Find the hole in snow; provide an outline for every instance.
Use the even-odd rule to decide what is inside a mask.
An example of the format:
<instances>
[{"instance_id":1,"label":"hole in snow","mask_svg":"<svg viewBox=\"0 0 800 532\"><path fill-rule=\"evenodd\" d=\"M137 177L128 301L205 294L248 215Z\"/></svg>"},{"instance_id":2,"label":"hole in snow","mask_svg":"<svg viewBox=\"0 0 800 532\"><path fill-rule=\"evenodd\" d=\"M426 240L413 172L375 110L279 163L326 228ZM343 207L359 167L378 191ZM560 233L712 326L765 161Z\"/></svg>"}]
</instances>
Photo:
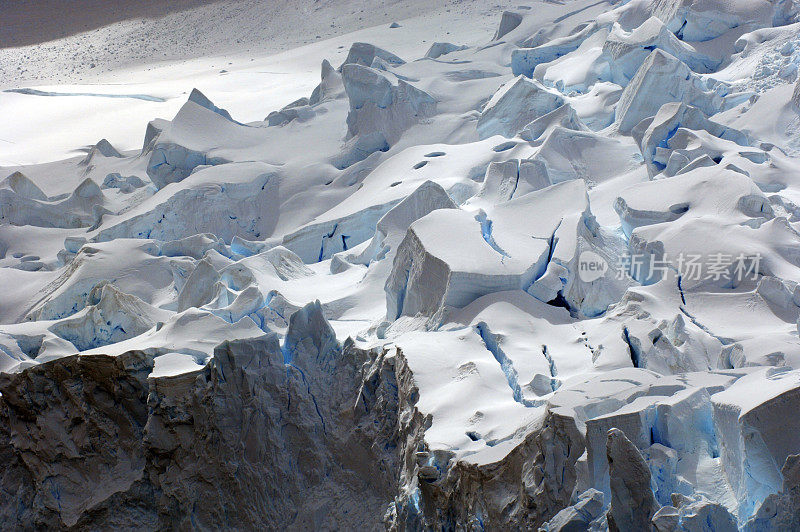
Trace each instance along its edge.
<instances>
[{"instance_id":1,"label":"hole in snow","mask_svg":"<svg viewBox=\"0 0 800 532\"><path fill-rule=\"evenodd\" d=\"M477 433L473 431L469 431L465 434L473 441L477 441L481 439L480 435Z\"/></svg>"},{"instance_id":2,"label":"hole in snow","mask_svg":"<svg viewBox=\"0 0 800 532\"><path fill-rule=\"evenodd\" d=\"M429 161L422 161L416 164L415 164L413 168L415 169L419 169L425 166L428 162Z\"/></svg>"},{"instance_id":3,"label":"hole in snow","mask_svg":"<svg viewBox=\"0 0 800 532\"><path fill-rule=\"evenodd\" d=\"M395 181L397 182L393 182L390 186L390 187L394 187L402 183L402 181Z\"/></svg>"},{"instance_id":4,"label":"hole in snow","mask_svg":"<svg viewBox=\"0 0 800 532\"><path fill-rule=\"evenodd\" d=\"M509 141L496 146L493 149L493 151L498 152L500 152L508 150L516 146L516 143L512 141Z\"/></svg>"},{"instance_id":5,"label":"hole in snow","mask_svg":"<svg viewBox=\"0 0 800 532\"><path fill-rule=\"evenodd\" d=\"M689 209L689 204L687 203L679 203L681 204L676 204L669 207L670 212L674 214L682 214L686 213Z\"/></svg>"},{"instance_id":6,"label":"hole in snow","mask_svg":"<svg viewBox=\"0 0 800 532\"><path fill-rule=\"evenodd\" d=\"M564 308L568 311L573 312L568 302L561 291L559 291L554 299L547 302L547 304L552 306Z\"/></svg>"},{"instance_id":7,"label":"hole in snow","mask_svg":"<svg viewBox=\"0 0 800 532\"><path fill-rule=\"evenodd\" d=\"M434 157L440 157L446 155L446 153L441 151L434 151L436 152L432 152L425 155L425 157L433 158Z\"/></svg>"}]
</instances>

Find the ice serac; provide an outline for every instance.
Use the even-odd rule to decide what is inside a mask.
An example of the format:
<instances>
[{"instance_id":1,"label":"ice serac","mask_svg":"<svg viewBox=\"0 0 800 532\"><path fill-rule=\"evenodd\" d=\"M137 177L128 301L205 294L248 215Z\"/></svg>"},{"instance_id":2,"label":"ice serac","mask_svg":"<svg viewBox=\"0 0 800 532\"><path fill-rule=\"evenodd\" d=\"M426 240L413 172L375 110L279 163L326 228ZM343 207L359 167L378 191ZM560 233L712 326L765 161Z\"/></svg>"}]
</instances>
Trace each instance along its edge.
<instances>
[{"instance_id":1,"label":"ice serac","mask_svg":"<svg viewBox=\"0 0 800 532\"><path fill-rule=\"evenodd\" d=\"M549 521L544 524L540 529L549 532L564 532L584 530L591 530L594 526L598 526L602 523L594 522L603 516L604 505L602 492L590 488L590 489L580 494L576 503L562 510Z\"/></svg>"},{"instance_id":2,"label":"ice serac","mask_svg":"<svg viewBox=\"0 0 800 532\"><path fill-rule=\"evenodd\" d=\"M563 217L549 238L549 260L545 272L527 288L527 292L542 301L565 306L576 316L595 317L605 312L609 306L618 301L630 284L630 279L619 271L620 261L625 252L624 242L613 232L599 226L585 198L586 192L582 180L561 183L561 198L567 198L574 211ZM541 191L542 197L555 196L555 190L547 189ZM587 272L588 264L597 263L598 269L593 272Z\"/></svg>"},{"instance_id":3,"label":"ice serac","mask_svg":"<svg viewBox=\"0 0 800 532\"><path fill-rule=\"evenodd\" d=\"M425 54L425 57L431 59L436 59L442 56L453 52L467 49L467 46L461 45L457 45L447 42L434 42Z\"/></svg>"},{"instance_id":4,"label":"ice serac","mask_svg":"<svg viewBox=\"0 0 800 532\"><path fill-rule=\"evenodd\" d=\"M800 109L800 77L794 84L794 89L792 92L792 96L790 100L795 109L796 110Z\"/></svg>"},{"instance_id":5,"label":"ice serac","mask_svg":"<svg viewBox=\"0 0 800 532\"><path fill-rule=\"evenodd\" d=\"M539 149L529 159L543 165L550 182L554 184L577 179L585 181L590 187L611 179L621 171L629 171L639 167L641 157L636 147L619 139L611 139L593 132L561 126L557 123L551 125L535 144L540 144Z\"/></svg>"},{"instance_id":6,"label":"ice serac","mask_svg":"<svg viewBox=\"0 0 800 532\"><path fill-rule=\"evenodd\" d=\"M680 40L656 17L651 17L631 32L625 32L619 25L612 30L603 46L603 53L608 59L612 82L625 86L629 83L647 57L654 49L658 49L671 55L686 64L688 68L697 73L706 73L713 72L719 65L721 61L699 53L690 45Z\"/></svg>"},{"instance_id":7,"label":"ice serac","mask_svg":"<svg viewBox=\"0 0 800 532\"><path fill-rule=\"evenodd\" d=\"M592 22L581 27L570 35L553 39L544 43L538 41L531 43L523 43L524 47L512 51L511 62L512 71L515 76L523 75L531 78L535 69L538 65L551 62L578 49L583 42L602 27L596 22Z\"/></svg>"},{"instance_id":8,"label":"ice serac","mask_svg":"<svg viewBox=\"0 0 800 532\"><path fill-rule=\"evenodd\" d=\"M629 248L632 253L641 253L655 257L687 255L697 253L711 255L722 249L742 263L742 274L717 278L699 276L690 272L681 278L681 287L685 301L691 299L691 292L702 286L736 286L742 280L753 255L758 253L792 269L783 258L786 248L774 243L794 241L798 238L794 231L788 231L785 223L775 213L768 199L753 181L740 173L715 166L705 168L698 168L675 179L662 179L634 185L628 191L649 191L635 197L627 192L614 203L620 217L623 232L629 236ZM730 221L730 231L709 233L710 227L703 221L710 212L716 217ZM651 284L662 277L659 271L653 270L656 275L650 278L648 268L629 268L633 277L645 284ZM734 330L728 330L721 338L738 337ZM762 239L761 234L770 234L767 245ZM760 343L755 341L750 348L757 348ZM735 264L730 263L725 267L736 268ZM762 274L770 275L765 269Z\"/></svg>"},{"instance_id":9,"label":"ice serac","mask_svg":"<svg viewBox=\"0 0 800 532\"><path fill-rule=\"evenodd\" d=\"M233 120L227 111L217 107L201 93L195 89L175 117L151 142L152 148L147 165L147 173L153 183L160 189L171 183L179 182L184 179L197 167L203 165L216 165L229 161L225 157L213 155L209 152L225 144L224 139L236 138L245 145L251 144L260 136L254 128L249 128Z\"/></svg>"},{"instance_id":10,"label":"ice serac","mask_svg":"<svg viewBox=\"0 0 800 532\"><path fill-rule=\"evenodd\" d=\"M636 185L617 198L613 207L618 212L624 233L630 235L638 228L678 220L685 216L689 217L700 216L705 207L716 209L717 213L734 210L742 214L761 215L768 216L770 208L755 184L745 176L716 167L694 172L679 180L659 180ZM706 196L700 194L700 190L719 191L715 196L713 206ZM638 194L634 191L648 190L646 194ZM754 205L754 209L747 208L750 201Z\"/></svg>"},{"instance_id":11,"label":"ice serac","mask_svg":"<svg viewBox=\"0 0 800 532\"><path fill-rule=\"evenodd\" d=\"M443 448L437 437L427 439L427 430L444 415L443 423L448 424L446 411L455 409L474 414L473 422L480 424L485 413L472 411L474 393L484 397L494 385L498 391L508 392L507 383L491 355L481 348L483 342L462 331L448 334L458 341L449 352L436 336L415 349L399 350L395 364L399 399L399 451L402 456L398 494L387 511L387 521L392 529L426 529L442 522L467 523L477 528L496 529L536 529L568 505L575 486L574 464L584 451L580 434L572 421L547 411L535 429L519 440L502 440L491 443L496 452L489 447L483 461L477 457L458 457L459 450ZM450 407L427 394L424 380L439 377L448 390L447 396L456 400ZM466 445L479 445L480 434L472 432L472 436L460 434ZM491 382L471 390L469 380L487 378L491 372ZM516 405L518 415L523 416L524 407L513 401L508 393L506 401L495 396L495 401ZM428 371L418 367L413 361L427 353ZM439 416L433 415L425 406L438 406Z\"/></svg>"},{"instance_id":12,"label":"ice serac","mask_svg":"<svg viewBox=\"0 0 800 532\"><path fill-rule=\"evenodd\" d=\"M312 106L326 101L331 99L335 99L344 94L344 89L341 75L331 64L326 58L322 63L321 68L321 80L319 85L313 90L311 95L308 100L308 104Z\"/></svg>"},{"instance_id":13,"label":"ice serac","mask_svg":"<svg viewBox=\"0 0 800 532\"><path fill-rule=\"evenodd\" d=\"M306 263L313 263L329 259L338 253L347 251L370 239L375 233L376 223L399 201L395 200L385 203L380 203L355 212L344 214L326 214L315 220L284 236L281 240L280 244L295 253Z\"/></svg>"},{"instance_id":14,"label":"ice serac","mask_svg":"<svg viewBox=\"0 0 800 532\"><path fill-rule=\"evenodd\" d=\"M234 121L229 112L213 104L213 102L197 89L193 88L188 98L188 101L192 102L220 115L228 120Z\"/></svg>"},{"instance_id":15,"label":"ice serac","mask_svg":"<svg viewBox=\"0 0 800 532\"><path fill-rule=\"evenodd\" d=\"M736 519L723 505L707 500L695 500L678 496L673 498L673 504L678 505L678 514L679 530L696 531L712 530L722 532L736 532L739 528Z\"/></svg>"},{"instance_id":16,"label":"ice serac","mask_svg":"<svg viewBox=\"0 0 800 532\"><path fill-rule=\"evenodd\" d=\"M363 42L337 51L341 38L311 46L344 65L324 63L312 93L290 95L298 79L265 68L272 58L213 70L198 78L227 101L254 102L246 126L195 90L173 119L149 122L140 153L115 151L104 141L67 160L8 167L0 181L0 524L7 529L350 530L655 530L659 532L800 530L800 336L800 96L795 84L800 61L799 0L552 0L499 17L479 43L485 7L468 0L457 32L469 48L423 36L448 10L427 6L415 19L365 30L387 44L415 34L416 61ZM119 86L82 95L18 90L0 98L60 106L60 114L89 100L127 112L156 104L147 94L122 94ZM161 93L187 68L163 65L136 92ZM217 1L204 22L229 24L231 11ZM279 62L302 67L310 49L286 50ZM0 159L18 146L24 125L0 143ZM265 71L286 86L256 87ZM279 93L291 104L274 106L264 97Z\"/></svg>"},{"instance_id":17,"label":"ice serac","mask_svg":"<svg viewBox=\"0 0 800 532\"><path fill-rule=\"evenodd\" d=\"M481 226L474 216L461 210L440 210L431 213L412 224L398 248L391 274L386 282L387 319L393 321L403 316L422 316L433 321L441 321L446 306L461 307L487 292L518 288L522 283L521 278L528 266L505 262L505 257L493 248L483 239ZM438 236L435 227L444 221L461 236L459 243ZM464 249L469 249L469 254L461 255Z\"/></svg>"},{"instance_id":18,"label":"ice serac","mask_svg":"<svg viewBox=\"0 0 800 532\"><path fill-rule=\"evenodd\" d=\"M167 120L157 118L148 122L145 131L145 135L143 141L143 145L140 154L144 155L152 151L155 142L159 134L167 127L169 123Z\"/></svg>"},{"instance_id":19,"label":"ice serac","mask_svg":"<svg viewBox=\"0 0 800 532\"><path fill-rule=\"evenodd\" d=\"M497 40L501 39L520 25L523 19L522 14L510 11L504 11L501 18L501 21L495 34L492 40Z\"/></svg>"},{"instance_id":20,"label":"ice serac","mask_svg":"<svg viewBox=\"0 0 800 532\"><path fill-rule=\"evenodd\" d=\"M484 203L487 210L473 214L460 210L436 211L412 224L398 249L392 271L386 283L387 315L390 321L402 316L427 318L434 324L450 309L463 307L480 296L494 292L522 289L544 302L566 301L577 314L598 315L624 291L625 281L615 281L613 267L604 272L604 282L583 282L578 275L580 251L595 248L601 254L620 245L613 242L619 238L600 231L589 210L585 186L581 179L536 190L496 204ZM497 183L488 185L483 200L499 199L500 192L506 197L517 175L516 160L497 165ZM455 229L461 237L457 242L435 230L443 223ZM528 219L530 223L520 224L519 219ZM486 175L494 181L491 172Z\"/></svg>"},{"instance_id":21,"label":"ice serac","mask_svg":"<svg viewBox=\"0 0 800 532\"><path fill-rule=\"evenodd\" d=\"M170 184L135 207L119 215L106 217L106 226L92 237L97 241L107 241L119 238L151 238L164 241L176 240L199 234L212 233L227 242L236 237L251 239L263 239L271 235L279 215L278 209L280 176L276 168L261 162L241 162L197 169L179 183Z\"/></svg>"},{"instance_id":22,"label":"ice serac","mask_svg":"<svg viewBox=\"0 0 800 532\"><path fill-rule=\"evenodd\" d=\"M683 102L698 108L710 116L724 109L724 99L704 80L693 73L684 62L659 49L652 51L623 92L616 109L616 125L621 133L628 134L641 120L655 115L663 104L671 102Z\"/></svg>"},{"instance_id":23,"label":"ice serac","mask_svg":"<svg viewBox=\"0 0 800 532\"><path fill-rule=\"evenodd\" d=\"M72 315L91 304L89 296L97 285L113 279L113 283L121 292L135 296L148 304L156 303L159 297L153 293L163 290L172 290L182 273L189 269L194 260L181 253L171 257L161 253L157 244L147 240L123 240L112 243L97 243L80 246L69 263L50 284L37 293L28 306L19 310L21 320L58 320ZM188 244L198 244L198 238ZM120 250L120 256L115 255Z\"/></svg>"},{"instance_id":24,"label":"ice serac","mask_svg":"<svg viewBox=\"0 0 800 532\"><path fill-rule=\"evenodd\" d=\"M341 355L340 349L335 333L323 315L321 306L318 299L294 313L290 319L283 350L285 363L298 366L298 368L313 367L318 370L329 371L335 363L335 359Z\"/></svg>"},{"instance_id":25,"label":"ice serac","mask_svg":"<svg viewBox=\"0 0 800 532\"><path fill-rule=\"evenodd\" d=\"M798 419L793 413L800 398L800 372L769 368L762 370L741 379L727 390L715 395L713 399L715 424L720 432L722 461L725 466L729 482L737 497L739 519L746 520L757 511L759 503L770 495L781 492L784 480L780 469L790 455L795 454L800 445L800 429Z\"/></svg>"},{"instance_id":26,"label":"ice serac","mask_svg":"<svg viewBox=\"0 0 800 532\"><path fill-rule=\"evenodd\" d=\"M540 140L557 127L578 131L589 131L586 126L577 115L573 107L568 104L564 104L556 109L534 120L528 124L521 130L520 135L522 138L530 142L534 142Z\"/></svg>"},{"instance_id":27,"label":"ice serac","mask_svg":"<svg viewBox=\"0 0 800 532\"><path fill-rule=\"evenodd\" d=\"M359 264L368 267L372 265L384 276L390 269L399 245L403 239L409 226L417 220L438 209L457 209L458 207L444 189L434 181L425 181L403 200L392 208L378 220L373 237L365 245L350 251L343 251L335 255L331 264L332 271L350 264Z\"/></svg>"},{"instance_id":28,"label":"ice serac","mask_svg":"<svg viewBox=\"0 0 800 532\"><path fill-rule=\"evenodd\" d=\"M711 120L699 109L681 102L671 102L663 105L652 119L644 119L635 126L631 133L639 146L651 176L664 169L665 165L655 161L659 148L664 149L672 137L682 128L693 130L704 130L716 137L731 141L744 147L749 145L750 141L745 133L725 126Z\"/></svg>"},{"instance_id":29,"label":"ice serac","mask_svg":"<svg viewBox=\"0 0 800 532\"><path fill-rule=\"evenodd\" d=\"M509 161L489 164L482 189L472 201L487 208L493 205L484 226L487 240L504 252L513 254L503 242L507 230L511 233L530 231L532 238L547 245L548 262L529 285L521 287L543 302L557 301L568 305L573 312L591 316L599 315L612 303L618 301L628 283L614 268L624 251L625 244L618 236L598 225L589 207L585 185L582 179L573 179L550 187L547 170L539 160ZM580 270L584 252L611 266L584 283ZM525 229L508 225L515 210L520 214L527 212L538 219L546 213L552 217L549 222L532 225Z\"/></svg>"},{"instance_id":30,"label":"ice serac","mask_svg":"<svg viewBox=\"0 0 800 532\"><path fill-rule=\"evenodd\" d=\"M89 305L81 311L52 325L49 329L58 336L72 343L79 352L119 342L139 335L155 326L158 321L167 321L168 313L145 303L136 297L122 292L111 283L100 283L90 292L88 300Z\"/></svg>"},{"instance_id":31,"label":"ice serac","mask_svg":"<svg viewBox=\"0 0 800 532\"><path fill-rule=\"evenodd\" d=\"M482 111L477 126L479 137L483 139L496 135L501 135L508 138L514 137L528 124L534 120L553 111L565 104L564 98L556 92L546 88L538 81L519 76L502 86L495 92Z\"/></svg>"},{"instance_id":32,"label":"ice serac","mask_svg":"<svg viewBox=\"0 0 800 532\"><path fill-rule=\"evenodd\" d=\"M384 151L398 141L403 132L418 121L435 113L436 101L432 96L388 72L378 70L356 63L345 63L342 68L342 78L350 105L347 117L347 138L351 139L350 146L351 151L359 152L343 159L338 166L343 167L364 158L371 153L378 150Z\"/></svg>"},{"instance_id":33,"label":"ice serac","mask_svg":"<svg viewBox=\"0 0 800 532\"><path fill-rule=\"evenodd\" d=\"M121 190L119 191L126 194L132 192L136 189L145 186L145 183L138 176L132 175L123 177L121 174L115 172L107 174L102 184L101 188L115 188Z\"/></svg>"},{"instance_id":34,"label":"ice serac","mask_svg":"<svg viewBox=\"0 0 800 532\"><path fill-rule=\"evenodd\" d=\"M525 289L544 271L549 251L547 236L552 233L551 221L544 222L544 227L529 228L518 224L513 209L504 209L491 219L481 210L477 215L461 210L444 209L435 211L412 223L398 249L391 273L385 284L388 320L393 321L403 316L424 318L432 324L440 322L448 308L462 308L482 295L506 290ZM444 223L460 236L457 241L437 229Z\"/></svg>"},{"instance_id":35,"label":"ice serac","mask_svg":"<svg viewBox=\"0 0 800 532\"><path fill-rule=\"evenodd\" d=\"M192 307L200 307L209 302L212 298L216 290L215 283L219 278L219 274L209 258L205 258L198 262L184 284L178 296L177 307L178 313Z\"/></svg>"},{"instance_id":36,"label":"ice serac","mask_svg":"<svg viewBox=\"0 0 800 532\"><path fill-rule=\"evenodd\" d=\"M79 164L86 166L91 165L95 157L107 157L121 158L123 157L116 148L115 149L107 139L101 139L99 142L89 148L86 156Z\"/></svg>"},{"instance_id":37,"label":"ice serac","mask_svg":"<svg viewBox=\"0 0 800 532\"><path fill-rule=\"evenodd\" d=\"M41 189L37 185L21 172L16 171L4 179L0 184L0 189L7 189L21 197L34 200L47 201L47 197Z\"/></svg>"},{"instance_id":38,"label":"ice serac","mask_svg":"<svg viewBox=\"0 0 800 532\"><path fill-rule=\"evenodd\" d=\"M507 161L490 163L487 169L481 189L477 197L496 203L506 201L511 199L517 187L519 176L519 160L512 159Z\"/></svg>"},{"instance_id":39,"label":"ice serac","mask_svg":"<svg viewBox=\"0 0 800 532\"><path fill-rule=\"evenodd\" d=\"M278 111L273 111L267 116L266 121L269 126L284 125L294 120L303 121L310 120L315 115L314 111L309 104L309 98L303 97L285 106Z\"/></svg>"},{"instance_id":40,"label":"ice serac","mask_svg":"<svg viewBox=\"0 0 800 532\"><path fill-rule=\"evenodd\" d=\"M88 228L96 225L107 211L104 207L106 199L100 187L90 178L85 178L74 190L71 194L42 199L43 193L34 183L21 174L15 173L8 177L0 188L0 221L13 225L29 225L47 228Z\"/></svg>"},{"instance_id":41,"label":"ice serac","mask_svg":"<svg viewBox=\"0 0 800 532\"><path fill-rule=\"evenodd\" d=\"M680 515L677 509L672 506L664 506L656 512L651 521L653 527L656 532L673 532L679 529Z\"/></svg>"},{"instance_id":42,"label":"ice serac","mask_svg":"<svg viewBox=\"0 0 800 532\"><path fill-rule=\"evenodd\" d=\"M784 25L796 22L800 7L792 0L769 0L761 2L737 2L733 4L720 0L707 1L697 0L657 0L651 4L652 14L662 20L672 32L682 40L689 42L702 42L712 40L725 34L730 30L746 25L752 28L759 28Z\"/></svg>"},{"instance_id":43,"label":"ice serac","mask_svg":"<svg viewBox=\"0 0 800 532\"><path fill-rule=\"evenodd\" d=\"M767 497L758 509L756 513L748 522L745 528L748 532L775 532L783 530L792 530L800 528L800 455L795 454L787 457L785 462L781 469L783 480L783 489L778 493L772 494Z\"/></svg>"},{"instance_id":44,"label":"ice serac","mask_svg":"<svg viewBox=\"0 0 800 532\"><path fill-rule=\"evenodd\" d=\"M339 68L339 72L343 72L344 66L350 64L352 65L371 66L376 58L380 59L391 65L396 66L405 64L405 61L394 54L372 44L363 42L356 42L352 44L345 60Z\"/></svg>"},{"instance_id":45,"label":"ice serac","mask_svg":"<svg viewBox=\"0 0 800 532\"><path fill-rule=\"evenodd\" d=\"M443 209L456 209L457 206L441 185L431 181L426 181L416 188L413 192L384 215L378 222L376 235L381 235L385 238L400 232L404 233L413 222L436 210Z\"/></svg>"}]
</instances>

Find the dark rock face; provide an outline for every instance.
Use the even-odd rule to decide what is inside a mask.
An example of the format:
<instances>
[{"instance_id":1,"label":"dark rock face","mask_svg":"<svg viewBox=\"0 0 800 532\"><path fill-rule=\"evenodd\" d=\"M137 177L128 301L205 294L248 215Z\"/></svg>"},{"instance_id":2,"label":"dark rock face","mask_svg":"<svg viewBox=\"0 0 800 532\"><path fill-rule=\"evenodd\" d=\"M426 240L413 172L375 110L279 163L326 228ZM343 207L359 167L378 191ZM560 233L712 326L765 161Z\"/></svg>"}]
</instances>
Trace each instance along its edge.
<instances>
[{"instance_id":1,"label":"dark rock face","mask_svg":"<svg viewBox=\"0 0 800 532\"><path fill-rule=\"evenodd\" d=\"M124 492L138 492L146 460L142 439L147 415L147 377L153 365L152 358L141 352L131 352L116 358L101 356L68 357L56 363L36 366L18 374L1 376L2 408L0 424L4 431L0 446L19 476L6 470L2 489L20 495L7 499L3 511L5 523L17 522L20 527L55 525L74 526L89 513L125 503ZM121 506L119 512L127 511Z\"/></svg>"},{"instance_id":2,"label":"dark rock face","mask_svg":"<svg viewBox=\"0 0 800 532\"><path fill-rule=\"evenodd\" d=\"M453 460L451 454L429 451L424 440L424 432L432 422L415 408L416 396L412 375L405 364L401 353L398 357L397 372L400 394L400 445L402 457L399 482L408 489L401 491L387 512L388 525L391 530L439 528L454 529L462 528L495 530L536 529L568 505L576 481L575 464L584 451L583 438L573 420L552 412L548 413L542 427L530 433L526 439L506 456L494 463L479 465ZM432 464L439 474L430 476L429 467L422 464Z\"/></svg>"},{"instance_id":3,"label":"dark rock face","mask_svg":"<svg viewBox=\"0 0 800 532\"><path fill-rule=\"evenodd\" d=\"M222 343L204 369L179 375L149 378L154 358L142 352L129 352L119 356L75 356L47 363L1 380L0 455L6 464L0 482L6 497L0 509L4 523L14 527L81 528L135 527L144 529L297 528L379 528L386 503L395 493L397 397L392 357L336 344L313 305L304 309L307 320L291 320L306 333L296 365L286 363L276 335ZM335 364L319 365L324 359L335 360Z\"/></svg>"},{"instance_id":4,"label":"dark rock face","mask_svg":"<svg viewBox=\"0 0 800 532\"><path fill-rule=\"evenodd\" d=\"M651 474L646 462L637 448L630 441L621 430L615 428L608 431L607 450L612 501L608 514L608 523L610 531L624 531L645 530L649 528L653 516L659 508L651 489Z\"/></svg>"}]
</instances>

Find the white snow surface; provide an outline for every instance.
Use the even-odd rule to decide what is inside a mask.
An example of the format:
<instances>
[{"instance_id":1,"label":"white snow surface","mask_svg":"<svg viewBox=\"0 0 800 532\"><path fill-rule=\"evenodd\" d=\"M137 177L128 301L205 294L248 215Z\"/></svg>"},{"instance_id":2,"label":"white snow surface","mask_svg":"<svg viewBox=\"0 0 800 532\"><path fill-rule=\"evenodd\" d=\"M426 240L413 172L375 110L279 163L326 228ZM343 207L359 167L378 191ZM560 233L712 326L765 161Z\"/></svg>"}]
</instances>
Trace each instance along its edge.
<instances>
[{"instance_id":1,"label":"white snow surface","mask_svg":"<svg viewBox=\"0 0 800 532\"><path fill-rule=\"evenodd\" d=\"M211 42L166 58L133 57L101 65L97 73L66 73L70 47L108 42L113 33L137 40L136 24L164 33L164 46L194 20L235 27L255 8L242 1L226 16L222 2L191 11L183 25L176 17L122 22L50 42L0 50L0 358L0 371L12 372L76 353L120 354L136 348L156 355L153 377L172 376L201 368L222 340L285 333L292 313L316 300L340 341L350 336L360 348L395 347L407 363L420 394L415 408L433 418L424 441L466 462L485 465L501 460L553 411L574 418L588 442L577 489L597 489L610 502L605 432L619 425L655 471L663 473L661 446L676 454L669 477L654 475L654 496L665 505L671 492L723 505L743 528L766 497L781 490L781 465L800 449L800 185L800 100L796 86L800 61L799 6L788 1L526 0L489 8L481 2L401 2L376 8L362 21L353 18L359 2L327 2L308 17L317 21L259 50L266 39L238 31L235 42ZM706 278L688 274L678 260L691 255L707 267L718 256L744 259L750 274L738 280L732 266ZM646 274L623 262L630 256L665 265ZM607 265L598 275L584 276L586 256ZM33 73L15 68L22 60L53 62ZM106 44L104 54L123 54L133 46ZM348 12L333 34L331 13Z\"/></svg>"}]
</instances>

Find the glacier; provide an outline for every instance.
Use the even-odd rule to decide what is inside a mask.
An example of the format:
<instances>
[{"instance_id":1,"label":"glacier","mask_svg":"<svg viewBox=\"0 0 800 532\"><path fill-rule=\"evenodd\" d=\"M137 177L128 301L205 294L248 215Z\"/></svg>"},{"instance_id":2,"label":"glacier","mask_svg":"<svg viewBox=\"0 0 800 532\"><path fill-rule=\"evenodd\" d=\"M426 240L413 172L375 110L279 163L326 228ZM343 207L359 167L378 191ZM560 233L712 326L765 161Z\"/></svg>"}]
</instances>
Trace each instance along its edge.
<instances>
[{"instance_id":1,"label":"glacier","mask_svg":"<svg viewBox=\"0 0 800 532\"><path fill-rule=\"evenodd\" d=\"M89 143L70 138L73 154L19 162L0 160L0 496L0 519L12 529L311 529L615 531L800 531L800 57L800 3L791 0L524 0L460 14L409 1L420 13L285 51L280 59L233 56L134 69L137 98L119 97L118 72L93 89L87 85L18 87L11 75L1 74L0 110L100 98ZM300 83L279 71L263 76L269 65L314 72ZM120 115L136 133L131 140L113 135Z\"/></svg>"}]
</instances>

